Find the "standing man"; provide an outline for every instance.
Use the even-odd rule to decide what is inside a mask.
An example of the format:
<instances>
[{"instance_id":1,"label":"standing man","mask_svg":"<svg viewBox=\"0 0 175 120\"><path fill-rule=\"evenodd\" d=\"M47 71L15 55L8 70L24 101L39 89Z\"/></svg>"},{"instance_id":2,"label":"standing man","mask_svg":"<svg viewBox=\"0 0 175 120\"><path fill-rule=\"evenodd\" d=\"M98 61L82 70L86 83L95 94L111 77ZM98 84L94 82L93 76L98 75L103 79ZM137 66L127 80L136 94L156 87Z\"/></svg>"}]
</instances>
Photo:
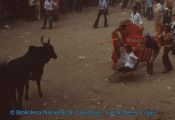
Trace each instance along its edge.
<instances>
[{"instance_id":1,"label":"standing man","mask_svg":"<svg viewBox=\"0 0 175 120\"><path fill-rule=\"evenodd\" d=\"M107 16L106 18L107 12L107 7L108 9L107 1L105 0L99 0L99 10L97 18L93 26L95 28L99 27L98 26L98 23L101 15L104 15L104 20L105 18L104 23L104 27L108 27L107 20Z\"/></svg>"},{"instance_id":2,"label":"standing man","mask_svg":"<svg viewBox=\"0 0 175 120\"><path fill-rule=\"evenodd\" d=\"M45 0L44 5L44 24L42 28L43 29L45 29L47 22L48 19L49 21L49 28L52 29L52 22L53 18L52 14L53 10L53 1L51 0Z\"/></svg>"},{"instance_id":3,"label":"standing man","mask_svg":"<svg viewBox=\"0 0 175 120\"><path fill-rule=\"evenodd\" d=\"M137 7L138 12L141 14L141 8L142 0L135 0L135 4Z\"/></svg>"},{"instance_id":4,"label":"standing man","mask_svg":"<svg viewBox=\"0 0 175 120\"><path fill-rule=\"evenodd\" d=\"M169 57L169 53L171 50L174 43L172 31L171 33L171 26L169 25L165 25L163 29L162 35L163 43L162 45L164 46L164 50L162 58L163 66L164 64L164 68L165 70L161 73L166 73L172 70L173 70L173 66L172 65Z\"/></svg>"},{"instance_id":5,"label":"standing man","mask_svg":"<svg viewBox=\"0 0 175 120\"><path fill-rule=\"evenodd\" d=\"M155 28L156 36L160 34L161 32L162 18L162 14L163 8L160 2L160 0L155 0L154 3L155 1L155 6L154 10L155 14Z\"/></svg>"},{"instance_id":6,"label":"standing man","mask_svg":"<svg viewBox=\"0 0 175 120\"><path fill-rule=\"evenodd\" d=\"M164 27L166 25L170 25L172 21L172 18L170 14L170 10L167 8L165 8L163 15L162 23L162 27Z\"/></svg>"},{"instance_id":7,"label":"standing man","mask_svg":"<svg viewBox=\"0 0 175 120\"><path fill-rule=\"evenodd\" d=\"M129 0L123 0L121 8L122 9L127 7Z\"/></svg>"},{"instance_id":8,"label":"standing man","mask_svg":"<svg viewBox=\"0 0 175 120\"><path fill-rule=\"evenodd\" d=\"M41 18L41 1L39 0L35 0L35 18L36 20L40 20Z\"/></svg>"},{"instance_id":9,"label":"standing man","mask_svg":"<svg viewBox=\"0 0 175 120\"><path fill-rule=\"evenodd\" d=\"M147 13L147 17L149 21L153 16L153 0L148 0L146 1L147 11L146 9Z\"/></svg>"},{"instance_id":10,"label":"standing man","mask_svg":"<svg viewBox=\"0 0 175 120\"><path fill-rule=\"evenodd\" d=\"M141 18L141 16L138 12L138 8L139 7L135 6L132 8L133 12L132 14L131 12L131 19L130 17L131 22L143 28L144 30L143 26L143 22Z\"/></svg>"},{"instance_id":11,"label":"standing man","mask_svg":"<svg viewBox=\"0 0 175 120\"><path fill-rule=\"evenodd\" d=\"M29 6L28 11L29 19L30 21L34 21L35 17L35 0L30 0L28 1L29 5L28 8Z\"/></svg>"},{"instance_id":12,"label":"standing man","mask_svg":"<svg viewBox=\"0 0 175 120\"><path fill-rule=\"evenodd\" d=\"M170 15L172 18L173 10L173 6L174 8L173 4L173 0L165 0L165 5L170 11Z\"/></svg>"},{"instance_id":13,"label":"standing man","mask_svg":"<svg viewBox=\"0 0 175 120\"><path fill-rule=\"evenodd\" d=\"M152 75L153 75L153 64L156 58L159 53L160 49L160 44L156 41L158 40L156 40L151 36L149 36L151 35L147 33L145 36L145 44L147 48L150 52L151 53L149 57L148 55L147 64L146 70L147 74Z\"/></svg>"},{"instance_id":14,"label":"standing man","mask_svg":"<svg viewBox=\"0 0 175 120\"><path fill-rule=\"evenodd\" d=\"M142 13L145 17L146 15L146 0L142 0Z\"/></svg>"},{"instance_id":15,"label":"standing man","mask_svg":"<svg viewBox=\"0 0 175 120\"><path fill-rule=\"evenodd\" d=\"M82 0L75 0L75 9L77 13L82 13Z\"/></svg>"}]
</instances>

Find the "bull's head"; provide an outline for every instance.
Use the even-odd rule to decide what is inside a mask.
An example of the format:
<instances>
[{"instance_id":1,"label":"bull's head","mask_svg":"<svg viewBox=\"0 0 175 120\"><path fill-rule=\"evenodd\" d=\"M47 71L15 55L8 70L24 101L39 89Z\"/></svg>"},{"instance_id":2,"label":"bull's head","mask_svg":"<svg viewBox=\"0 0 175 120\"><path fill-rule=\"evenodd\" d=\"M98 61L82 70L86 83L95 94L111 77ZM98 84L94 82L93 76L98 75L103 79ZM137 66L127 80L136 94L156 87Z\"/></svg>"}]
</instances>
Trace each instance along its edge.
<instances>
[{"instance_id":1,"label":"bull's head","mask_svg":"<svg viewBox=\"0 0 175 120\"><path fill-rule=\"evenodd\" d=\"M44 48L45 54L47 57L55 59L57 58L57 56L55 52L54 48L50 43L50 39L49 37L47 42L43 42L44 36L41 37L41 42Z\"/></svg>"}]
</instances>

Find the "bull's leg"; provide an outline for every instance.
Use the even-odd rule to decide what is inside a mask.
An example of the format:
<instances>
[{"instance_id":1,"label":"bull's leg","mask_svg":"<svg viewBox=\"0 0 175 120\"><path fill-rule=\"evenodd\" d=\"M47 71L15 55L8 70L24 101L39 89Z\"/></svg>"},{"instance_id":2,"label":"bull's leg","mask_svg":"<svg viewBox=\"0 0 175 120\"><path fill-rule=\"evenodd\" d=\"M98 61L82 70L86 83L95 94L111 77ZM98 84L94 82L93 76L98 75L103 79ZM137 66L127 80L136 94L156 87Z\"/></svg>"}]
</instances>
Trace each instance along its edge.
<instances>
[{"instance_id":1,"label":"bull's leg","mask_svg":"<svg viewBox=\"0 0 175 120\"><path fill-rule=\"evenodd\" d=\"M23 94L24 90L24 85L20 85L17 89L18 93L18 100L19 108L23 108L22 101Z\"/></svg>"},{"instance_id":2,"label":"bull's leg","mask_svg":"<svg viewBox=\"0 0 175 120\"><path fill-rule=\"evenodd\" d=\"M16 97L16 89L14 87L12 90L11 88L10 94L11 92L12 103L15 108L18 107L18 103Z\"/></svg>"},{"instance_id":3,"label":"bull's leg","mask_svg":"<svg viewBox=\"0 0 175 120\"><path fill-rule=\"evenodd\" d=\"M39 92L40 97L43 97L43 94L41 88L41 84L40 83L41 79L37 79L36 81L38 89L38 94Z\"/></svg>"},{"instance_id":4,"label":"bull's leg","mask_svg":"<svg viewBox=\"0 0 175 120\"><path fill-rule=\"evenodd\" d=\"M29 88L29 81L28 79L25 83L25 99L28 100L29 100L28 92Z\"/></svg>"}]
</instances>

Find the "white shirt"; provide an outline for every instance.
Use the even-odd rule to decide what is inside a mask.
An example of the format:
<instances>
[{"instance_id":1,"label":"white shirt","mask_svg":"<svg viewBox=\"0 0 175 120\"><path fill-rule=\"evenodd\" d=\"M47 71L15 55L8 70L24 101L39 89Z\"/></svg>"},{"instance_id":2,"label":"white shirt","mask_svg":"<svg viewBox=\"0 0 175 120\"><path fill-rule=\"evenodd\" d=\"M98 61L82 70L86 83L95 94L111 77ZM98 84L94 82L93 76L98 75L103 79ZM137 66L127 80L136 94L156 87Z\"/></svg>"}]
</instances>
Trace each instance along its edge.
<instances>
[{"instance_id":1,"label":"white shirt","mask_svg":"<svg viewBox=\"0 0 175 120\"><path fill-rule=\"evenodd\" d=\"M157 13L162 12L163 8L161 4L159 3L157 3L155 7L155 13Z\"/></svg>"},{"instance_id":2,"label":"white shirt","mask_svg":"<svg viewBox=\"0 0 175 120\"><path fill-rule=\"evenodd\" d=\"M107 9L107 1L105 0L99 0L99 8L100 10L104 10Z\"/></svg>"},{"instance_id":3,"label":"white shirt","mask_svg":"<svg viewBox=\"0 0 175 120\"><path fill-rule=\"evenodd\" d=\"M131 68L135 68L134 67L137 61L138 57L136 56L135 55L132 51L130 54L128 53L125 54L125 62L124 66Z\"/></svg>"},{"instance_id":4,"label":"white shirt","mask_svg":"<svg viewBox=\"0 0 175 120\"><path fill-rule=\"evenodd\" d=\"M53 9L53 0L50 0L50 2L47 0L45 0L44 4L44 8L47 10L52 11Z\"/></svg>"},{"instance_id":5,"label":"white shirt","mask_svg":"<svg viewBox=\"0 0 175 120\"><path fill-rule=\"evenodd\" d=\"M131 19L131 22L139 26L141 26L143 24L140 14L137 12L136 14L132 13L131 16L130 21Z\"/></svg>"}]
</instances>

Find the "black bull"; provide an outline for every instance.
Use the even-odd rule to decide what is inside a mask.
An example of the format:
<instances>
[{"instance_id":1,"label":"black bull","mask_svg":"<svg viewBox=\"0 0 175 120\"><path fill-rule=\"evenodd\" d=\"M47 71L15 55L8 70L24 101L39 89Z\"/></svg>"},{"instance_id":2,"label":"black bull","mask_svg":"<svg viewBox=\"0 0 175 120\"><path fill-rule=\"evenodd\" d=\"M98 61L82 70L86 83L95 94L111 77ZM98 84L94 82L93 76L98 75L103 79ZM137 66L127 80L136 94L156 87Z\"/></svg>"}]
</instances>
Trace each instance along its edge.
<instances>
[{"instance_id":1,"label":"black bull","mask_svg":"<svg viewBox=\"0 0 175 120\"><path fill-rule=\"evenodd\" d=\"M3 73L0 73L0 77L2 76L1 74L3 74L3 80L7 83L5 87L7 91L5 93L10 94L12 101L12 105L22 108L22 99L24 91L24 85L27 84L26 86L28 86L29 79L34 79L38 82L37 83L39 89L39 93L42 97L41 87L40 89L40 83L41 77L43 73L43 69L45 64L48 63L51 58L56 59L57 57L57 56L52 45L51 46L50 41L49 39L47 43L43 43L43 38L42 36L41 41L43 45L38 47L34 46L30 46L27 53L23 56L16 59L12 60L4 67L4 64L3 67ZM16 90L18 93L18 99L16 99ZM25 96L28 97L28 95Z\"/></svg>"}]
</instances>

